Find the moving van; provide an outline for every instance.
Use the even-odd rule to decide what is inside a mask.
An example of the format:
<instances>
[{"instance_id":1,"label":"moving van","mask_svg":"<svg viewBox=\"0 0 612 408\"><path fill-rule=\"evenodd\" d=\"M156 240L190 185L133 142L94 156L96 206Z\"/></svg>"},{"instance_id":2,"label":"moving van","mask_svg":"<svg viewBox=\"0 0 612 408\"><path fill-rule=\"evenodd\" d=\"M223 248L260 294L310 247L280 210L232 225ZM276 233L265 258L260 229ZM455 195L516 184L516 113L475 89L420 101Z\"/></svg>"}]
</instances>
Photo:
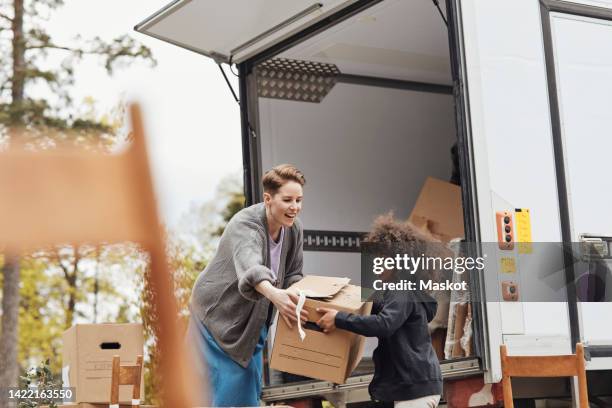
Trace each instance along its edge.
<instances>
[{"instance_id":1,"label":"moving van","mask_svg":"<svg viewBox=\"0 0 612 408\"><path fill-rule=\"evenodd\" d=\"M261 172L279 163L293 163L307 175L307 199L302 218L305 228L305 272L360 279L360 240L375 216L392 210L397 217L408 218L427 176L449 181L453 171L451 148L456 144L466 242L498 244L506 239L498 227L506 214L522 225L510 241L529 243L580 243L596 248L603 271L598 273L598 299L580 297L573 263L565 256L562 272L546 278L519 270L513 286L499 285L499 274L486 272L470 275L472 349L469 356L441 358L446 380L480 377L486 385L501 381L499 346L506 343L510 354L565 354L573 352L578 341L586 345L590 395L611 395L612 343L610 254L612 250L612 181L608 165L612 148L612 0L509 0L177 0L137 25L135 30L213 59L225 73L237 69L241 112L245 191L249 204L261 201ZM308 396L325 396L340 404L369 400L366 389L372 374L367 358L344 386L324 382L267 384L263 398L270 402ZM571 381L560 380L517 382L514 393L523 398L571 396ZM503 291L518 290L522 298L490 296ZM555 297L532 295L555 288ZM376 343L369 341L369 356Z\"/></svg>"}]
</instances>

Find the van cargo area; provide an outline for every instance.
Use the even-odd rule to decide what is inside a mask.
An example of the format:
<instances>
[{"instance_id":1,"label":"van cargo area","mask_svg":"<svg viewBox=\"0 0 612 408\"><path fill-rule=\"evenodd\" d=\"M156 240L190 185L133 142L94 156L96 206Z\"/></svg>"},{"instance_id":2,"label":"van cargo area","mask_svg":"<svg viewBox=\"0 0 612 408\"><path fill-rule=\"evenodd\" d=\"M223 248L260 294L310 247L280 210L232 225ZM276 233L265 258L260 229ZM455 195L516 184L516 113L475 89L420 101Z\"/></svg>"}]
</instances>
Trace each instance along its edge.
<instances>
[{"instance_id":1,"label":"van cargo area","mask_svg":"<svg viewBox=\"0 0 612 408\"><path fill-rule=\"evenodd\" d=\"M457 140L448 35L445 22L434 5L428 2L385 1L347 18L334 26L258 63L247 78L248 86L256 87L258 98L249 101L249 123L257 136L252 144L251 159L259 161L250 167L260 172L252 178L258 181L262 172L281 162L292 162L307 175L306 199L301 217L305 227L304 273L348 278L356 285L360 285L360 252L356 243L371 226L376 216L390 212L400 219L408 219L427 177L450 181L453 175L453 159L451 151ZM364 359L353 375L371 374L371 357L377 339L368 339ZM307 379L272 372L268 379L270 384ZM445 360L443 350L447 332L443 328L434 333L440 358ZM325 80L334 84L330 89L324 89L321 95L311 91L309 85L317 85ZM253 202L261 199L258 183L253 183ZM477 361L470 361L465 367L478 368ZM317 98L316 102L300 100L312 96ZM466 357L464 353L455 351L456 358ZM439 307L448 308L448 301Z\"/></svg>"}]
</instances>

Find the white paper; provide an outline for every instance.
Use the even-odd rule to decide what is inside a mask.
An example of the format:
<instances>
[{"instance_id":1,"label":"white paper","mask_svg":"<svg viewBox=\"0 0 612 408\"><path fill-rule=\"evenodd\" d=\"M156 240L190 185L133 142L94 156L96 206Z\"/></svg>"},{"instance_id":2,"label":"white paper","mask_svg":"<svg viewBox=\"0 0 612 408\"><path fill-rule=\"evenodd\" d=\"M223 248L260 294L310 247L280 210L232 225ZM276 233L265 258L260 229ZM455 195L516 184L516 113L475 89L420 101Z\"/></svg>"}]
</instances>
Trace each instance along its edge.
<instances>
[{"instance_id":1,"label":"white paper","mask_svg":"<svg viewBox=\"0 0 612 408\"><path fill-rule=\"evenodd\" d=\"M298 330L301 341L304 341L306 334L302 327L301 318L301 312L303 308L306 299L306 295L304 291L300 290L299 291L299 299L296 308L296 313L298 328Z\"/></svg>"},{"instance_id":2,"label":"white paper","mask_svg":"<svg viewBox=\"0 0 612 408\"><path fill-rule=\"evenodd\" d=\"M63 387L70 387L69 373L70 369L69 365L62 367L62 379Z\"/></svg>"}]
</instances>

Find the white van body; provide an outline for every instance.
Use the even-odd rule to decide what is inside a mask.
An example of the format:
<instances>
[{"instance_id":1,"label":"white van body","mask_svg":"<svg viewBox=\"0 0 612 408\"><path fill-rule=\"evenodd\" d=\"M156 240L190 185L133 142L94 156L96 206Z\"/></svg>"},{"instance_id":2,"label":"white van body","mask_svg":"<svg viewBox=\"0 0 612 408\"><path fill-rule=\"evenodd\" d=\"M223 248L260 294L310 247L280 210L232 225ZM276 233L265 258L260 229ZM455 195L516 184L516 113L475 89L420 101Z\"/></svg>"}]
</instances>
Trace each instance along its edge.
<instances>
[{"instance_id":1,"label":"white van body","mask_svg":"<svg viewBox=\"0 0 612 408\"><path fill-rule=\"evenodd\" d=\"M236 64L239 71L246 195L250 203L261 200L259 180L263 171L279 163L292 162L307 175L306 203L302 218L311 240L305 251L305 272L359 278L360 252L333 244L368 230L375 215L391 210L399 217L407 217L426 176L448 179L451 171L450 146L458 140L467 241L497 243L496 212L521 208L531 211L531 242L577 242L586 235L602 242L612 251L612 181L608 167L612 144L612 0L566 2L551 0L446 0L439 11L432 0L178 0L136 26L136 30L212 58L219 64ZM486 383L501 381L499 346L507 343L510 354L568 354L579 340L587 346L587 370L612 370L612 325L605 323L612 314L612 303L579 303L571 286L560 302L502 302L484 298L487 285L498 285L496 273L473 277L472 290L480 293L474 305L474 358L442 362L445 377L484 374ZM253 68L272 57L335 64L343 75L319 104L259 97ZM370 377L353 378L343 387L318 382L308 388L284 387L279 398L336 391L363 390ZM518 283L523 291L549 291L538 277L521 273ZM605 277L607 294L612 292L612 276ZM554 277L563 288L566 275Z\"/></svg>"}]
</instances>

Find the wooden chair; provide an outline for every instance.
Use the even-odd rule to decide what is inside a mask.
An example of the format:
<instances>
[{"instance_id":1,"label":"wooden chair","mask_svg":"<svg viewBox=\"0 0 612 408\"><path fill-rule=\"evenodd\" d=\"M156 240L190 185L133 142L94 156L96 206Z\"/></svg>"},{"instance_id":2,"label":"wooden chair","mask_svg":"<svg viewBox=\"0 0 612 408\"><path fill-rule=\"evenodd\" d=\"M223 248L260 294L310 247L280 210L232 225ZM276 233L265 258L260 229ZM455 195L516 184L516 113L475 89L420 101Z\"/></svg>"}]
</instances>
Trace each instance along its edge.
<instances>
[{"instance_id":1,"label":"wooden chair","mask_svg":"<svg viewBox=\"0 0 612 408\"><path fill-rule=\"evenodd\" d=\"M195 406L193 393L201 389L186 358L182 335L177 323L177 306L166 258L164 241L159 219L150 171L140 110L137 105L131 105L130 111L133 133L132 144L124 153L113 155L103 155L80 150L60 149L35 152L15 148L0 153L0 247L6 253L18 253L60 243L112 243L130 241L139 243L149 252L151 269L149 284L154 288L159 332L160 364L164 380L163 407L184 408Z\"/></svg>"},{"instance_id":2,"label":"wooden chair","mask_svg":"<svg viewBox=\"0 0 612 408\"><path fill-rule=\"evenodd\" d=\"M582 344L578 343L576 347L576 354L568 355L544 356L508 356L506 345L501 345L500 349L501 357L503 390L504 408L514 408L513 402L511 382L511 377L572 377L577 376L579 388L578 392L579 404L580 408L589 408L584 353L584 349Z\"/></svg>"},{"instance_id":3,"label":"wooden chair","mask_svg":"<svg viewBox=\"0 0 612 408\"><path fill-rule=\"evenodd\" d=\"M120 366L120 357L116 355L113 357L112 364L111 388L110 397L110 403L109 408L119 408L119 385L133 385L132 400L132 407L140 408L140 388L143 363L143 356L141 355L137 356L136 365L128 366Z\"/></svg>"}]
</instances>

